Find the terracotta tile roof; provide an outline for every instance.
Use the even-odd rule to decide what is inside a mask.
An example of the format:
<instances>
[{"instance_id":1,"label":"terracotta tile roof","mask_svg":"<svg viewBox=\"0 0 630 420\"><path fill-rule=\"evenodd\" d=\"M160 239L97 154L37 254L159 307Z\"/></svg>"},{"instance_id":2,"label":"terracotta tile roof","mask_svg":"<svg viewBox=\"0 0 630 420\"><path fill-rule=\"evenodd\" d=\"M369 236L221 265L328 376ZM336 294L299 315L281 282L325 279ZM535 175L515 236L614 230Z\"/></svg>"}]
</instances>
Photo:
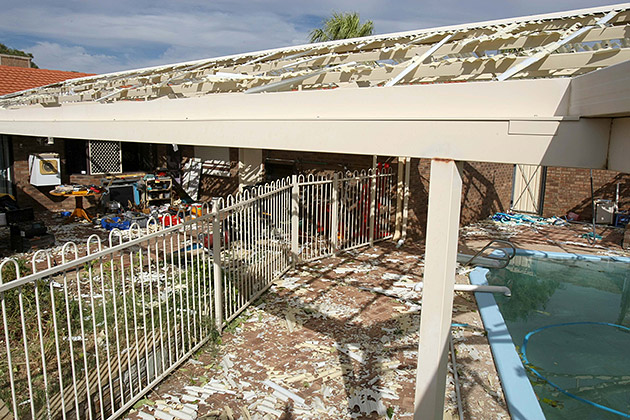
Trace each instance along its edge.
<instances>
[{"instance_id":1,"label":"terracotta tile roof","mask_svg":"<svg viewBox=\"0 0 630 420\"><path fill-rule=\"evenodd\" d=\"M3 95L28 89L42 86L70 79L82 77L91 75L92 74L64 71L6 66L0 65L0 95Z\"/></svg>"}]
</instances>

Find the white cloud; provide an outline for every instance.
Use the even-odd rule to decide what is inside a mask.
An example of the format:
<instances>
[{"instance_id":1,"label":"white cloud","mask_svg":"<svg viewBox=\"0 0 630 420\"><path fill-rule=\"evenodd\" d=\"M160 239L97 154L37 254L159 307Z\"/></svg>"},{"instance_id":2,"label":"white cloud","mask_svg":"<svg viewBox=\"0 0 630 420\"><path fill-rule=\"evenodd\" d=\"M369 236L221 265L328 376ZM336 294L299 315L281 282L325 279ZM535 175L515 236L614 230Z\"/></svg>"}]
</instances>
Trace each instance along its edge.
<instances>
[{"instance_id":1,"label":"white cloud","mask_svg":"<svg viewBox=\"0 0 630 420\"><path fill-rule=\"evenodd\" d=\"M118 57L99 54L90 54L84 47L78 46L63 46L57 43L41 42L28 48L29 52L33 53L35 62L40 68L59 69L71 71L77 71L90 73L114 71L118 69L119 63Z\"/></svg>"}]
</instances>

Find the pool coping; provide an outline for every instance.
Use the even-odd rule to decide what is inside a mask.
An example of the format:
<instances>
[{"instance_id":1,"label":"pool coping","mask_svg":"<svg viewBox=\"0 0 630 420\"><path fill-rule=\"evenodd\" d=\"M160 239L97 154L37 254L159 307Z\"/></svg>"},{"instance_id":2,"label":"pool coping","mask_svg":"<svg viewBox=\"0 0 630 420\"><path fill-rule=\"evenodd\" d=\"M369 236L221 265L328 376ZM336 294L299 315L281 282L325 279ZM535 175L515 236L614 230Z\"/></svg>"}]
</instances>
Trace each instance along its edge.
<instances>
[{"instance_id":1,"label":"pool coping","mask_svg":"<svg viewBox=\"0 0 630 420\"><path fill-rule=\"evenodd\" d=\"M490 345L509 411L513 420L544 420L545 416L531 384L503 317L492 293L476 292L475 296ZM603 256L583 254L551 252L517 249L515 255L524 256L532 256L543 258L600 261L605 260L630 263L630 258L615 256ZM469 275L470 283L476 285L488 285L486 275L490 269L477 267ZM496 253L502 253L499 249Z\"/></svg>"}]
</instances>

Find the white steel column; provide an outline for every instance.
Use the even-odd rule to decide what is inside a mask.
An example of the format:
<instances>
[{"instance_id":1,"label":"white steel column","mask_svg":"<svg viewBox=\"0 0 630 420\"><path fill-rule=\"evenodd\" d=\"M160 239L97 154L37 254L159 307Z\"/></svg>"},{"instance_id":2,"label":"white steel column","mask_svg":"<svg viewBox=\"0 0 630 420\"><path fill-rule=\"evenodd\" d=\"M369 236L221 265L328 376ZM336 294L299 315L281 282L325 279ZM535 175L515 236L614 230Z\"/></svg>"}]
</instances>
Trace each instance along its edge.
<instances>
[{"instance_id":1,"label":"white steel column","mask_svg":"<svg viewBox=\"0 0 630 420\"><path fill-rule=\"evenodd\" d=\"M402 216L401 237L402 241L406 239L406 235L408 219L408 208L410 189L409 183L410 181L411 161L411 157L405 157L405 178L404 182L403 203Z\"/></svg>"},{"instance_id":2,"label":"white steel column","mask_svg":"<svg viewBox=\"0 0 630 420\"><path fill-rule=\"evenodd\" d=\"M295 267L299 257L299 192L298 175L292 175L292 183L291 206L291 256L292 265Z\"/></svg>"},{"instance_id":3,"label":"white steel column","mask_svg":"<svg viewBox=\"0 0 630 420\"><path fill-rule=\"evenodd\" d=\"M369 232L368 234L370 247L373 247L374 243L374 231L375 227L376 207L376 193L377 189L376 186L377 179L378 179L376 175L377 171L377 157L375 154L373 157L372 172L370 179L370 202L369 225Z\"/></svg>"},{"instance_id":4,"label":"white steel column","mask_svg":"<svg viewBox=\"0 0 630 420\"><path fill-rule=\"evenodd\" d=\"M214 199L212 205L212 212L213 216L212 221L213 237L213 253L212 257L213 265L214 289L215 319L215 324L218 331L221 332L223 324L223 282L221 262L221 248L222 240L219 215L219 203L217 199Z\"/></svg>"},{"instance_id":5,"label":"white steel column","mask_svg":"<svg viewBox=\"0 0 630 420\"><path fill-rule=\"evenodd\" d=\"M431 165L425 258L424 285L423 291L415 401L414 420L442 419L443 415L447 368L448 345L452 316L461 198L462 185L461 170L461 163L445 159L432 159Z\"/></svg>"},{"instance_id":6,"label":"white steel column","mask_svg":"<svg viewBox=\"0 0 630 420\"><path fill-rule=\"evenodd\" d=\"M333 176L333 180L331 196L331 240L332 252L336 255L339 249L338 233L339 217L339 173L335 172Z\"/></svg>"}]
</instances>

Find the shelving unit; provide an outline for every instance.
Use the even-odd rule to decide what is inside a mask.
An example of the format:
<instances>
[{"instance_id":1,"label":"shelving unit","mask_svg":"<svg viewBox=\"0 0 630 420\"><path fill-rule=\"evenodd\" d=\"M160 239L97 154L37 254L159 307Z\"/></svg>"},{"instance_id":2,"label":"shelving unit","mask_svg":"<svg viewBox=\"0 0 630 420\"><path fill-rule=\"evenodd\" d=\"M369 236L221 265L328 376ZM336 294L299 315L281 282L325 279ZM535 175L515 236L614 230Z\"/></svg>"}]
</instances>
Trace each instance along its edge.
<instances>
[{"instance_id":1,"label":"shelving unit","mask_svg":"<svg viewBox=\"0 0 630 420\"><path fill-rule=\"evenodd\" d=\"M148 206L155 205L159 205L167 203L172 203L172 181L170 177L157 177L150 179L146 179L145 200Z\"/></svg>"}]
</instances>

